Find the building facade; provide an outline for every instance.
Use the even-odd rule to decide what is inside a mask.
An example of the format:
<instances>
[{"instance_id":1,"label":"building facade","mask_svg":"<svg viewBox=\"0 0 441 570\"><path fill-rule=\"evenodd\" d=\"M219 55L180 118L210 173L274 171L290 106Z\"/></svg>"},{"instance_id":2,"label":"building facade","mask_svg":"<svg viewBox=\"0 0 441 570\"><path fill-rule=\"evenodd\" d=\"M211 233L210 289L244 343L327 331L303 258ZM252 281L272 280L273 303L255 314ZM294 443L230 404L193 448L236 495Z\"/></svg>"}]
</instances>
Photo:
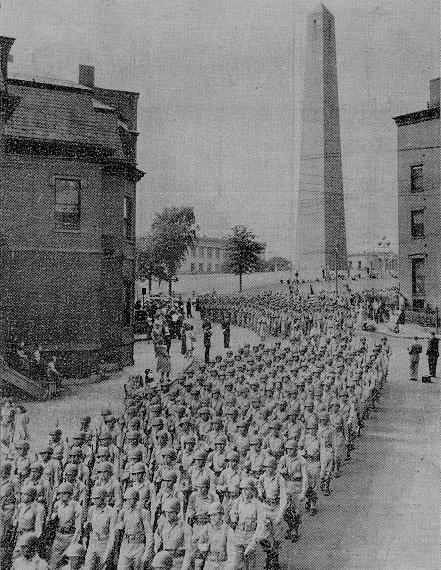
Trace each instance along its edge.
<instances>
[{"instance_id":1,"label":"building facade","mask_svg":"<svg viewBox=\"0 0 441 570\"><path fill-rule=\"evenodd\" d=\"M227 267L229 262L228 247L228 240L225 238L203 236L196 239L194 247L190 249L179 270L179 274L199 274L222 273L228 273ZM265 249L266 245L262 243L263 249L259 256L263 261L265 258Z\"/></svg>"},{"instance_id":2,"label":"building facade","mask_svg":"<svg viewBox=\"0 0 441 570\"><path fill-rule=\"evenodd\" d=\"M23 340L28 348L40 343L46 356L60 356L59 368L64 376L87 376L103 361L121 366L133 364L133 335L132 322L135 274L135 254L136 184L143 174L136 166L137 116L138 93L105 89L94 86L94 68L80 65L79 83L7 74L7 61L3 61L4 90L17 101L14 111L5 121L2 172L3 207L2 218L2 329L1 340L3 347L13 339Z\"/></svg>"},{"instance_id":3,"label":"building facade","mask_svg":"<svg viewBox=\"0 0 441 570\"><path fill-rule=\"evenodd\" d=\"M228 262L227 240L221 238L202 236L195 241L195 246L189 250L188 254L181 266L179 270L179 274L225 273L225 267Z\"/></svg>"},{"instance_id":4,"label":"building facade","mask_svg":"<svg viewBox=\"0 0 441 570\"><path fill-rule=\"evenodd\" d=\"M441 308L441 258L440 237L441 233L440 146L440 78L430 81L430 100L426 109L394 118L398 128L398 194L399 250L399 270L400 290L411 309L418 310Z\"/></svg>"},{"instance_id":5,"label":"building facade","mask_svg":"<svg viewBox=\"0 0 441 570\"><path fill-rule=\"evenodd\" d=\"M363 277L368 277L372 275L376 277L383 277L384 274L387 277L396 275L397 269L397 254L389 251L383 252L367 251L369 252L348 253L348 268L350 276L359 275Z\"/></svg>"}]
</instances>

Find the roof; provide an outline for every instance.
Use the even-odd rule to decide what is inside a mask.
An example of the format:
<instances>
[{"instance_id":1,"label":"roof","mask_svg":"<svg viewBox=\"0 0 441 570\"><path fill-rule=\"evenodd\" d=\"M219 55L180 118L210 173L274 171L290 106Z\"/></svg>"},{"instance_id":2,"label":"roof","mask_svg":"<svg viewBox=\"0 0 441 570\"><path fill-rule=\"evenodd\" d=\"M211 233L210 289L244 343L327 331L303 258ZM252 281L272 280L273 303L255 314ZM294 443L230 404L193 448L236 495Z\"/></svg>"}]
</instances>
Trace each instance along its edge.
<instances>
[{"instance_id":1,"label":"roof","mask_svg":"<svg viewBox=\"0 0 441 570\"><path fill-rule=\"evenodd\" d=\"M20 103L7 123L5 131L6 136L14 138L77 144L105 148L117 151L121 144L117 135L116 116L96 111L92 99L90 89L79 86L72 89L55 89L41 84L35 85L13 80L8 86L9 95L20 97Z\"/></svg>"},{"instance_id":2,"label":"roof","mask_svg":"<svg viewBox=\"0 0 441 570\"><path fill-rule=\"evenodd\" d=\"M430 120L438 119L440 116L440 107L438 106L436 107L430 107L426 109L419 111L399 116L393 118L397 125L400 126L417 123Z\"/></svg>"},{"instance_id":3,"label":"roof","mask_svg":"<svg viewBox=\"0 0 441 570\"><path fill-rule=\"evenodd\" d=\"M44 76L40 76L32 74L14 73L9 73L8 80L24 82L31 83L37 85L47 85L61 87L67 87L73 89L77 89L81 91L92 91L89 87L76 83L70 81L52 77Z\"/></svg>"}]
</instances>

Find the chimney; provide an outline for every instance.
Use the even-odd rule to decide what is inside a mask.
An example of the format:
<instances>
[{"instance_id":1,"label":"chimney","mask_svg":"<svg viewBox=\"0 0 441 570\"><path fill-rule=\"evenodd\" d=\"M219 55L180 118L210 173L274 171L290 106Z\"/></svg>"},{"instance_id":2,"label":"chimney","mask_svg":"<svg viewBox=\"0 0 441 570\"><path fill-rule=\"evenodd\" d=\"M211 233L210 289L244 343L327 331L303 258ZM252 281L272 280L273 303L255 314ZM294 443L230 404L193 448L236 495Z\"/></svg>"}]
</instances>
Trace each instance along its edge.
<instances>
[{"instance_id":1,"label":"chimney","mask_svg":"<svg viewBox=\"0 0 441 570\"><path fill-rule=\"evenodd\" d=\"M9 53L12 46L15 40L14 38L0 36L0 91L7 92L8 65Z\"/></svg>"},{"instance_id":2,"label":"chimney","mask_svg":"<svg viewBox=\"0 0 441 570\"><path fill-rule=\"evenodd\" d=\"M95 76L94 67L85 65L79 65L79 82L80 84L93 89L95 86L95 80L94 82Z\"/></svg>"},{"instance_id":3,"label":"chimney","mask_svg":"<svg viewBox=\"0 0 441 570\"><path fill-rule=\"evenodd\" d=\"M430 108L440 107L440 78L437 78L435 79L430 80L430 105L429 103Z\"/></svg>"}]
</instances>

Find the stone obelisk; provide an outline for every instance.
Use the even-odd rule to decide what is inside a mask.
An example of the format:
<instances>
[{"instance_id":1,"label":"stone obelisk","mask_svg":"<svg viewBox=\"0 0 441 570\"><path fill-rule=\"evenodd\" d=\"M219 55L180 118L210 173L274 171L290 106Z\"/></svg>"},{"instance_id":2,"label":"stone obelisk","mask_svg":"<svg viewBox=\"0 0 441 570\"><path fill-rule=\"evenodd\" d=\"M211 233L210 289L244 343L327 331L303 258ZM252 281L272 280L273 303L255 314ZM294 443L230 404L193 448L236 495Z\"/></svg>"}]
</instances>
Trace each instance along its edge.
<instances>
[{"instance_id":1,"label":"stone obelisk","mask_svg":"<svg viewBox=\"0 0 441 570\"><path fill-rule=\"evenodd\" d=\"M337 269L347 269L347 259L341 151L338 93L336 49L334 17L324 5L320 4L307 18L304 91L302 114L299 190L296 234L296 263L300 277L312 278L321 277L324 269L334 270L337 261Z\"/></svg>"}]
</instances>

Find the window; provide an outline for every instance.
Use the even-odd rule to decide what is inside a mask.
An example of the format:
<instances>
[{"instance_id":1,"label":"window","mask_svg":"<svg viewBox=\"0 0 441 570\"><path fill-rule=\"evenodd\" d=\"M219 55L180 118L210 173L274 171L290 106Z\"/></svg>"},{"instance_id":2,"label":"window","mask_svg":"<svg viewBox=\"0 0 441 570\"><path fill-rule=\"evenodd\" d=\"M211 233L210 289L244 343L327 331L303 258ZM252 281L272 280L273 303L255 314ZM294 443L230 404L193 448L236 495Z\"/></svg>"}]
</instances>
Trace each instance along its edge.
<instances>
[{"instance_id":1,"label":"window","mask_svg":"<svg viewBox=\"0 0 441 570\"><path fill-rule=\"evenodd\" d=\"M212 258L213 248L207 248L207 254L208 258L212 259L210 258Z\"/></svg>"},{"instance_id":2,"label":"window","mask_svg":"<svg viewBox=\"0 0 441 570\"><path fill-rule=\"evenodd\" d=\"M76 230L80 228L80 211L81 183L79 179L73 179L55 178L55 227L58 229L71 229Z\"/></svg>"},{"instance_id":3,"label":"window","mask_svg":"<svg viewBox=\"0 0 441 570\"><path fill-rule=\"evenodd\" d=\"M215 249L215 254L216 258L218 258L219 260L220 256L220 249L218 248Z\"/></svg>"},{"instance_id":4,"label":"window","mask_svg":"<svg viewBox=\"0 0 441 570\"><path fill-rule=\"evenodd\" d=\"M204 249L203 247L199 247L199 257L202 258L204 257Z\"/></svg>"},{"instance_id":5,"label":"window","mask_svg":"<svg viewBox=\"0 0 441 570\"><path fill-rule=\"evenodd\" d=\"M421 192L424 190L423 183L423 165L411 166L411 192Z\"/></svg>"},{"instance_id":6,"label":"window","mask_svg":"<svg viewBox=\"0 0 441 570\"><path fill-rule=\"evenodd\" d=\"M132 199L125 196L123 200L123 234L125 238L129 240L133 239L133 222L132 203Z\"/></svg>"},{"instance_id":7,"label":"window","mask_svg":"<svg viewBox=\"0 0 441 570\"><path fill-rule=\"evenodd\" d=\"M203 263L199 263L199 272L202 273L203 273Z\"/></svg>"},{"instance_id":8,"label":"window","mask_svg":"<svg viewBox=\"0 0 441 570\"><path fill-rule=\"evenodd\" d=\"M211 273L212 264L211 266L211 264L207 264L207 272L210 273Z\"/></svg>"},{"instance_id":9,"label":"window","mask_svg":"<svg viewBox=\"0 0 441 570\"><path fill-rule=\"evenodd\" d=\"M425 297L425 258L412 258L412 297Z\"/></svg>"},{"instance_id":10,"label":"window","mask_svg":"<svg viewBox=\"0 0 441 570\"><path fill-rule=\"evenodd\" d=\"M424 237L424 210L416 210L411 212L411 229L412 237L416 238L420 237Z\"/></svg>"},{"instance_id":11,"label":"window","mask_svg":"<svg viewBox=\"0 0 441 570\"><path fill-rule=\"evenodd\" d=\"M191 268L190 270L193 274L195 271L195 263L191 263Z\"/></svg>"},{"instance_id":12,"label":"window","mask_svg":"<svg viewBox=\"0 0 441 570\"><path fill-rule=\"evenodd\" d=\"M124 297L123 316L124 326L129 326L132 321L132 283L129 281L124 281Z\"/></svg>"}]
</instances>

